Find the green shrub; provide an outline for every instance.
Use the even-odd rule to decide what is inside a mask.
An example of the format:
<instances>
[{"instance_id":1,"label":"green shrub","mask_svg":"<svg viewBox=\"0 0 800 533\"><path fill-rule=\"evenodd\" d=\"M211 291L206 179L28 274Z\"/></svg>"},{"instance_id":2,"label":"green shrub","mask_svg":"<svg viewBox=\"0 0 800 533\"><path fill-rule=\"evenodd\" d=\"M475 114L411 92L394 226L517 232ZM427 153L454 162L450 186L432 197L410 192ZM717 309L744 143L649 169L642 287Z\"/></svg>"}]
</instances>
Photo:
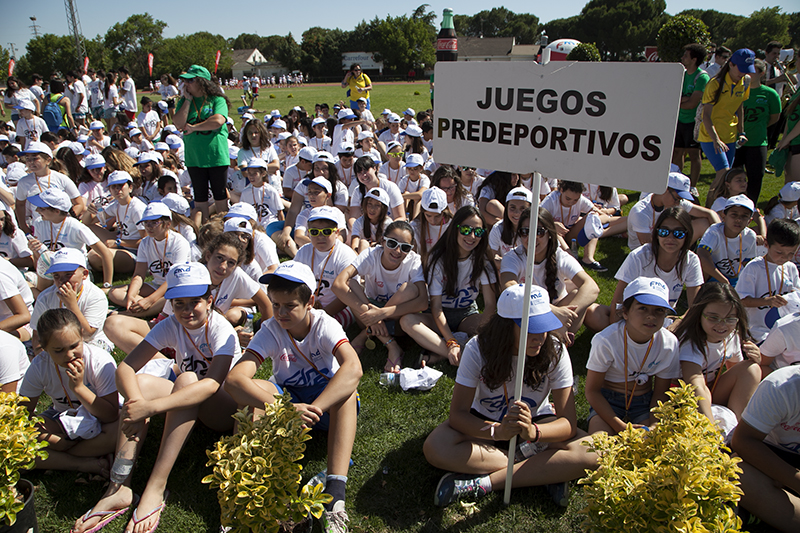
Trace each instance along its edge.
<instances>
[{"instance_id":1,"label":"green shrub","mask_svg":"<svg viewBox=\"0 0 800 533\"><path fill-rule=\"evenodd\" d=\"M593 43L581 43L571 50L567 57L567 61L587 61L598 62L602 60L597 46Z\"/></svg>"},{"instance_id":2,"label":"green shrub","mask_svg":"<svg viewBox=\"0 0 800 533\"><path fill-rule=\"evenodd\" d=\"M675 531L728 533L740 530L741 521L733 510L743 492L738 488L739 459L730 456L716 425L700 413L693 387L681 381L679 387L668 391L669 399L652 410L659 422L650 432L628 426L614 438L600 432L592 437L592 448L599 454L599 468L578 483L585 485L588 504L581 512L585 515L584 528L590 532L625 532L638 533Z\"/></svg>"},{"instance_id":3,"label":"green shrub","mask_svg":"<svg viewBox=\"0 0 800 533\"><path fill-rule=\"evenodd\" d=\"M678 62L683 54L683 47L688 44L698 43L706 47L710 44L710 33L705 23L697 18L687 15L674 16L660 28L657 37L657 45L659 58L665 62Z\"/></svg>"},{"instance_id":4,"label":"green shrub","mask_svg":"<svg viewBox=\"0 0 800 533\"><path fill-rule=\"evenodd\" d=\"M416 96L420 96L420 92L419 91L415 91L414 94Z\"/></svg>"},{"instance_id":5,"label":"green shrub","mask_svg":"<svg viewBox=\"0 0 800 533\"><path fill-rule=\"evenodd\" d=\"M270 99L274 99L276 98L275 94L270 94L269 97Z\"/></svg>"},{"instance_id":6,"label":"green shrub","mask_svg":"<svg viewBox=\"0 0 800 533\"><path fill-rule=\"evenodd\" d=\"M287 98L293 98L293 93L292 95L291 93L287 95Z\"/></svg>"}]
</instances>

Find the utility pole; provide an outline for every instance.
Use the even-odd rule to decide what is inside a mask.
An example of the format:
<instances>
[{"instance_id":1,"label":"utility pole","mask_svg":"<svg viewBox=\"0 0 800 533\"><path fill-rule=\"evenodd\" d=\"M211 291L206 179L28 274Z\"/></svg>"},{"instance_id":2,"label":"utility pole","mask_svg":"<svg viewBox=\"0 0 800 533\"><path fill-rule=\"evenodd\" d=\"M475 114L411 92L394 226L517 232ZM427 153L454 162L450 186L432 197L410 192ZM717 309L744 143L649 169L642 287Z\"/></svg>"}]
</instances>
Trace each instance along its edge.
<instances>
[{"instance_id":1,"label":"utility pole","mask_svg":"<svg viewBox=\"0 0 800 533\"><path fill-rule=\"evenodd\" d=\"M82 69L83 63L86 52L83 40L77 8L75 4L75 0L65 0L65 5L69 30L73 37L74 38L77 62L77 66Z\"/></svg>"},{"instance_id":2,"label":"utility pole","mask_svg":"<svg viewBox=\"0 0 800 533\"><path fill-rule=\"evenodd\" d=\"M32 22L32 24L30 27L33 33L35 39L40 37L39 32L39 26L36 22L37 20L36 16L33 16L29 17Z\"/></svg>"},{"instance_id":3,"label":"utility pole","mask_svg":"<svg viewBox=\"0 0 800 533\"><path fill-rule=\"evenodd\" d=\"M9 44L11 51L11 58L17 59L16 58L15 43L10 43L9 41L8 45Z\"/></svg>"}]
</instances>

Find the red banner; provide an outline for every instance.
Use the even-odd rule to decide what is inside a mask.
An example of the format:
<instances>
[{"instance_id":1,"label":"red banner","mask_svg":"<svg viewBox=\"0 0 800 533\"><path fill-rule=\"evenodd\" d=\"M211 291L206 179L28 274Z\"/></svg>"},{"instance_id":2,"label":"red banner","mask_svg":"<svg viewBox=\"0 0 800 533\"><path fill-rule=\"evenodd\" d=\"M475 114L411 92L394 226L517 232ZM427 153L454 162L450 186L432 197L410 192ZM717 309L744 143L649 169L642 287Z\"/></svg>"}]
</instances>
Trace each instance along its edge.
<instances>
[{"instance_id":1,"label":"red banner","mask_svg":"<svg viewBox=\"0 0 800 533\"><path fill-rule=\"evenodd\" d=\"M12 76L15 66L15 59L11 58L9 61L8 70L8 76Z\"/></svg>"},{"instance_id":2,"label":"red banner","mask_svg":"<svg viewBox=\"0 0 800 533\"><path fill-rule=\"evenodd\" d=\"M645 46L645 56L648 62L656 62L659 60L657 46Z\"/></svg>"},{"instance_id":3,"label":"red banner","mask_svg":"<svg viewBox=\"0 0 800 533\"><path fill-rule=\"evenodd\" d=\"M216 54L215 65L215 72L214 72L216 75L218 67L221 55L221 51L219 49Z\"/></svg>"},{"instance_id":4,"label":"red banner","mask_svg":"<svg viewBox=\"0 0 800 533\"><path fill-rule=\"evenodd\" d=\"M85 73L88 69L89 62L89 58L88 56L84 58L84 62L83 69Z\"/></svg>"},{"instance_id":5,"label":"red banner","mask_svg":"<svg viewBox=\"0 0 800 533\"><path fill-rule=\"evenodd\" d=\"M152 77L152 73L154 60L154 56L151 52L148 55L148 61L149 73L150 77Z\"/></svg>"}]
</instances>

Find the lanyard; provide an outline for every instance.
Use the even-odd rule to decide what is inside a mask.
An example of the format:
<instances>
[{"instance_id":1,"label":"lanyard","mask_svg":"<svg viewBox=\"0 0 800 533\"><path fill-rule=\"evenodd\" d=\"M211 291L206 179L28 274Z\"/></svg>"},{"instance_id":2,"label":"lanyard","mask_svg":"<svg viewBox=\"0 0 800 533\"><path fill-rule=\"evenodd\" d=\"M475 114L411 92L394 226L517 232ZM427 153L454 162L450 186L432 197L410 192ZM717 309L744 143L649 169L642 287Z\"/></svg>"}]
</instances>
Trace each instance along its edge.
<instances>
[{"instance_id":1,"label":"lanyard","mask_svg":"<svg viewBox=\"0 0 800 533\"><path fill-rule=\"evenodd\" d=\"M713 383L710 391L712 396L713 396L714 391L720 377L724 371L724 364L727 357L727 338L723 340L723 351L722 355L720 359L720 366L716 372L716 376ZM708 342L706 342L706 359L708 359L709 350L708 346ZM708 400L711 402L711 399Z\"/></svg>"},{"instance_id":2,"label":"lanyard","mask_svg":"<svg viewBox=\"0 0 800 533\"><path fill-rule=\"evenodd\" d=\"M203 96L203 101L199 109L195 102L195 98L192 98L192 105L194 108L196 115L196 120L197 122L195 124L199 123L202 119L201 118L201 112L206 103L207 99L207 96Z\"/></svg>"},{"instance_id":3,"label":"lanyard","mask_svg":"<svg viewBox=\"0 0 800 533\"><path fill-rule=\"evenodd\" d=\"M738 267L736 271L736 276L738 277L741 271L742 267L742 260L743 260L742 256L743 252L742 243L743 240L741 232L739 235L739 262ZM728 250L728 241L723 232L723 237L725 241L726 253L726 258L730 259L730 254ZM769 282L769 274L768 277L768 284ZM765 262L766 265L766 259Z\"/></svg>"},{"instance_id":4,"label":"lanyard","mask_svg":"<svg viewBox=\"0 0 800 533\"><path fill-rule=\"evenodd\" d=\"M128 210L132 202L130 198L128 202L125 206L125 210L124 214L122 218L119 222L120 222L120 224L125 226L125 231L127 236L128 235L127 228L127 218Z\"/></svg>"},{"instance_id":5,"label":"lanyard","mask_svg":"<svg viewBox=\"0 0 800 533\"><path fill-rule=\"evenodd\" d=\"M182 328L186 336L199 355L208 363L211 364L211 361L202 353L193 340L186 329L186 328L181 325ZM209 316L203 326L205 330L205 338L206 344L213 359L214 354L209 342L208 337L208 327L210 318Z\"/></svg>"},{"instance_id":6,"label":"lanyard","mask_svg":"<svg viewBox=\"0 0 800 533\"><path fill-rule=\"evenodd\" d=\"M324 274L325 268L334 251L338 241L336 242L334 242L334 245L329 252L322 266L322 270L320 272L319 277L317 281L317 287L314 293L315 298L318 297L320 291L322 287L322 281ZM316 264L315 261L315 253L316 249L312 247L312 259L311 263L312 267Z\"/></svg>"},{"instance_id":7,"label":"lanyard","mask_svg":"<svg viewBox=\"0 0 800 533\"><path fill-rule=\"evenodd\" d=\"M352 181L352 177L353 167L352 164L350 168L349 166L349 169L345 169L342 165L342 171L343 175L345 175L345 171L348 170L350 171L346 174L346 183L348 187L351 183Z\"/></svg>"},{"instance_id":8,"label":"lanyard","mask_svg":"<svg viewBox=\"0 0 800 533\"><path fill-rule=\"evenodd\" d=\"M49 169L48 168L47 181L47 188L51 188L51 173ZM39 181L39 177L34 174L34 176L37 186L39 187L40 193L44 190L41 185Z\"/></svg>"},{"instance_id":9,"label":"lanyard","mask_svg":"<svg viewBox=\"0 0 800 533\"><path fill-rule=\"evenodd\" d=\"M630 397L628 397L628 359L627 324L624 327L624 361L625 383L625 390L626 412L628 411L634 395L635 389L639 382L635 380ZM639 372L640 374L646 362L653 344L654 337L652 337L647 348L644 358L640 366Z\"/></svg>"},{"instance_id":10,"label":"lanyard","mask_svg":"<svg viewBox=\"0 0 800 533\"><path fill-rule=\"evenodd\" d=\"M303 353L299 348L295 340L287 330L287 333L294 348L303 359L309 364L310 364L315 371L327 380L330 381L331 378L322 373L314 363L307 357Z\"/></svg>"},{"instance_id":11,"label":"lanyard","mask_svg":"<svg viewBox=\"0 0 800 533\"><path fill-rule=\"evenodd\" d=\"M71 409L74 409L74 405L68 393L66 388L63 383L59 369L57 364L54 361L54 365L58 378L58 379L63 391L64 391L65 397Z\"/></svg>"},{"instance_id":12,"label":"lanyard","mask_svg":"<svg viewBox=\"0 0 800 533\"><path fill-rule=\"evenodd\" d=\"M768 286L768 295L773 296L771 285L770 275L767 264L768 262L765 258L764 261ZM784 270L782 265L780 265L781 283L777 293L775 294L781 295L784 283Z\"/></svg>"},{"instance_id":13,"label":"lanyard","mask_svg":"<svg viewBox=\"0 0 800 533\"><path fill-rule=\"evenodd\" d=\"M159 257L158 253L157 244L158 241L154 238L153 240L154 246L155 251L158 258L161 259L162 269L166 261L166 257L168 244L168 240L170 232L170 230L167 230L166 235L164 241L163 255Z\"/></svg>"},{"instance_id":14,"label":"lanyard","mask_svg":"<svg viewBox=\"0 0 800 533\"><path fill-rule=\"evenodd\" d=\"M84 288L82 284L79 290L76 295L76 302L78 302L79 301L82 294ZM63 306L63 301L62 303L59 299L59 308L62 308Z\"/></svg>"},{"instance_id":15,"label":"lanyard","mask_svg":"<svg viewBox=\"0 0 800 533\"><path fill-rule=\"evenodd\" d=\"M563 205L560 200L560 197L559 200L559 206L561 218L561 221L567 228L571 219L571 211L572 207L571 205L568 209L568 218L566 219L564 218L563 211Z\"/></svg>"},{"instance_id":16,"label":"lanyard","mask_svg":"<svg viewBox=\"0 0 800 533\"><path fill-rule=\"evenodd\" d=\"M403 169L399 165L394 179L391 178L391 168L388 164L387 166L387 171L389 175L388 177L389 177L392 182L397 183L399 179L399 175L401 170Z\"/></svg>"},{"instance_id":17,"label":"lanyard","mask_svg":"<svg viewBox=\"0 0 800 533\"><path fill-rule=\"evenodd\" d=\"M56 251L56 245L66 222L66 218L62 222L56 235L55 240L53 238L53 222L50 223L50 235L51 237L49 249L51 251Z\"/></svg>"}]
</instances>

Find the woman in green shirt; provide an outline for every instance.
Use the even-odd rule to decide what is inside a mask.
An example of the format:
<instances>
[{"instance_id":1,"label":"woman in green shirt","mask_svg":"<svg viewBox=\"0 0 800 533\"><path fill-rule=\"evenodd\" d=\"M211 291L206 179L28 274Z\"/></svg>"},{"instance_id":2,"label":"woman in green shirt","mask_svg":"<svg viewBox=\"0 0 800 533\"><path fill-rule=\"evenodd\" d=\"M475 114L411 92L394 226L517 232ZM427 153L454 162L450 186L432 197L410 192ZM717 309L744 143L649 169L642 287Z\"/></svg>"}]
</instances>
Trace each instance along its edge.
<instances>
[{"instance_id":1,"label":"woman in green shirt","mask_svg":"<svg viewBox=\"0 0 800 533\"><path fill-rule=\"evenodd\" d=\"M217 84L211 82L211 76L207 69L198 65L193 65L179 77L184 81L181 91L181 97L176 106L177 110L174 117L174 125L184 133L185 163L191 179L194 191L196 208L202 215L203 222L209 217L209 183L214 197L216 213L227 212L227 169L230 163L228 149L226 124L229 101Z\"/></svg>"}]
</instances>

